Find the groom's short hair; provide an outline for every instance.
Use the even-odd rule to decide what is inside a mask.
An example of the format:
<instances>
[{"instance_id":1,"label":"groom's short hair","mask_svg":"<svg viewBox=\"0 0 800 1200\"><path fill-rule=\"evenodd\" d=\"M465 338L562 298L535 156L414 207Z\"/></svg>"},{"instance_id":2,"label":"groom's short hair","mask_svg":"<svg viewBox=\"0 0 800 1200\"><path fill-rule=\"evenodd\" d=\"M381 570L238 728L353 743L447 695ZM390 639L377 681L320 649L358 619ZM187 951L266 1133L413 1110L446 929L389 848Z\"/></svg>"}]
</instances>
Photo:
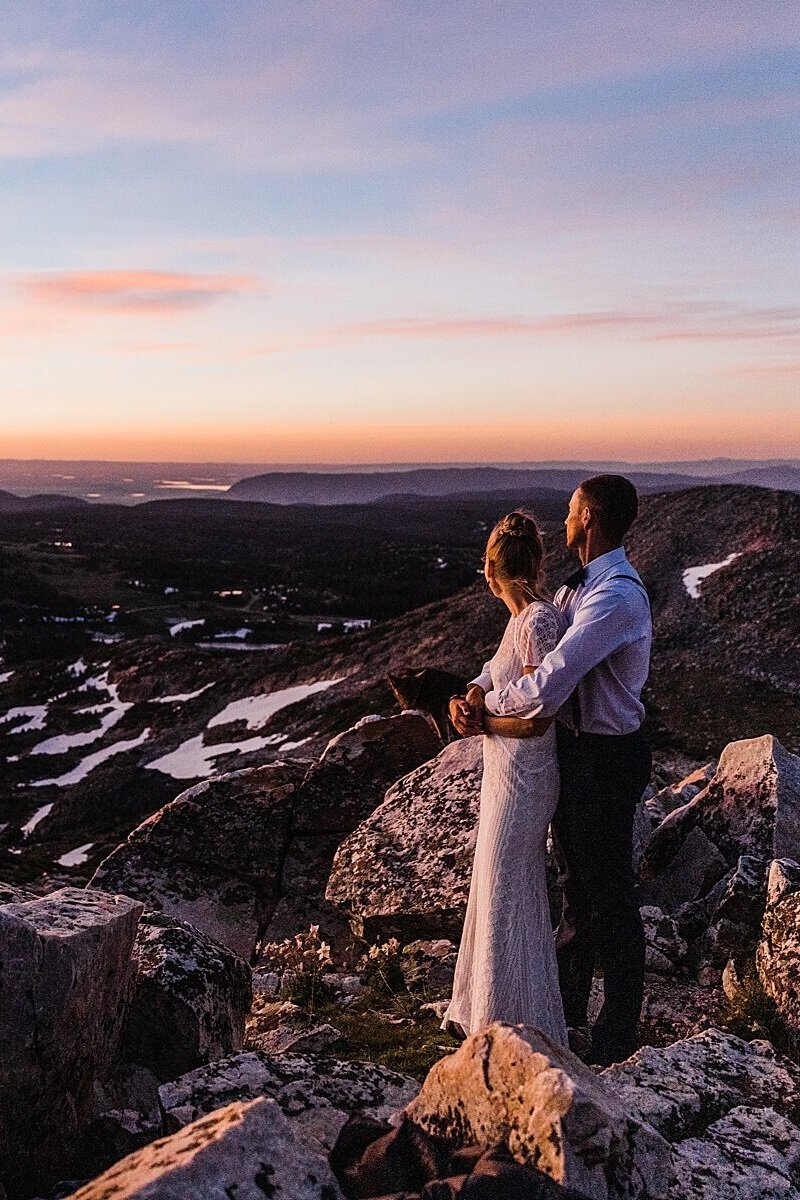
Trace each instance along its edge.
<instances>
[{"instance_id":1,"label":"groom's short hair","mask_svg":"<svg viewBox=\"0 0 800 1200\"><path fill-rule=\"evenodd\" d=\"M579 486L579 491L594 513L603 532L610 541L620 544L636 518L638 511L638 495L636 489L630 480L621 475L603 474L585 480Z\"/></svg>"}]
</instances>

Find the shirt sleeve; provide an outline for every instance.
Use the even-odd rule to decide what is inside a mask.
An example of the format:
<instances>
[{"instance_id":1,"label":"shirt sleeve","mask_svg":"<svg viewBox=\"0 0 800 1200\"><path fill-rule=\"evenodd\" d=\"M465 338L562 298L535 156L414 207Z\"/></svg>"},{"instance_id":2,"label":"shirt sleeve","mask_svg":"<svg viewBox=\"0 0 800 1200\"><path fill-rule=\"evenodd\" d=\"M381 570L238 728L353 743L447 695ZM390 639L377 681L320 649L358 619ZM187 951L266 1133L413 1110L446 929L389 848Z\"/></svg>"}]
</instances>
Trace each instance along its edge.
<instances>
[{"instance_id":1,"label":"shirt sleeve","mask_svg":"<svg viewBox=\"0 0 800 1200\"><path fill-rule=\"evenodd\" d=\"M486 707L492 714L503 715L548 717L554 716L568 699L581 679L596 665L619 649L645 635L649 626L649 610L644 614L645 598L632 589L623 593L619 590L597 587L577 609L572 623L556 647L546 655L535 672L524 676L500 690L486 693Z\"/></svg>"},{"instance_id":2,"label":"shirt sleeve","mask_svg":"<svg viewBox=\"0 0 800 1200\"><path fill-rule=\"evenodd\" d=\"M482 687L485 693L491 691L493 684L491 673L491 659L484 664L480 674L469 682L468 687L475 685Z\"/></svg>"}]
</instances>

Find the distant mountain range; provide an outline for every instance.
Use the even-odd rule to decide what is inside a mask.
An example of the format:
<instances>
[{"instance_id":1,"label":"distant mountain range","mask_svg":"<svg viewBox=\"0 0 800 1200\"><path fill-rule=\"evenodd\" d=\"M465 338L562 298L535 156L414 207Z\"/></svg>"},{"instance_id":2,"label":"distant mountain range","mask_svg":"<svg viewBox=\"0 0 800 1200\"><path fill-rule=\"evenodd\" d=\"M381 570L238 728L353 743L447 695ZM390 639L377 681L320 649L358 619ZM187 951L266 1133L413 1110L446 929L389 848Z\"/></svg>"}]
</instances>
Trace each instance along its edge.
<instances>
[{"instance_id":1,"label":"distant mountain range","mask_svg":"<svg viewBox=\"0 0 800 1200\"><path fill-rule=\"evenodd\" d=\"M91 505L112 504L134 507L148 501L179 498L244 499L277 504L340 504L367 503L394 495L468 495L538 489L570 492L586 476L609 471L630 476L643 493L669 490L701 483L737 483L800 492L800 459L746 460L718 458L668 462L636 462L601 460L503 463L321 464L282 465L243 463L149 463L53 461L0 459L0 490L41 504L39 497L53 495L63 504L68 497L84 499ZM12 501L0 502L0 509L12 507Z\"/></svg>"},{"instance_id":2,"label":"distant mountain range","mask_svg":"<svg viewBox=\"0 0 800 1200\"><path fill-rule=\"evenodd\" d=\"M464 496L490 492L517 493L541 489L569 493L589 474L596 472L597 467L584 465L539 469L487 467L418 468L412 471L347 473L272 472L243 479L232 485L224 495L226 499L255 501L276 504L303 504L326 505L367 503L397 495L442 496ZM750 484L774 489L800 492L800 466L788 463L765 466L745 466L722 473L711 472L707 477L673 472L630 469L626 464L618 465L642 493L671 491L701 484Z\"/></svg>"}]
</instances>

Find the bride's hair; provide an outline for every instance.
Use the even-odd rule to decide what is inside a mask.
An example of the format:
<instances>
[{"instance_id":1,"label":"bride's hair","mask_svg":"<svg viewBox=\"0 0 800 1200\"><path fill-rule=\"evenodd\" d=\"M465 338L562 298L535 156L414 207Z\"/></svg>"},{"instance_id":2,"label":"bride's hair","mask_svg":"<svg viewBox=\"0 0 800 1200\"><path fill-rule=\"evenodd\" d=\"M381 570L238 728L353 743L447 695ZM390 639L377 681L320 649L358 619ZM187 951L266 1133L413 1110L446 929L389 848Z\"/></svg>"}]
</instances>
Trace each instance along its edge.
<instances>
[{"instance_id":1,"label":"bride's hair","mask_svg":"<svg viewBox=\"0 0 800 1200\"><path fill-rule=\"evenodd\" d=\"M544 598L543 560L544 550L541 534L532 516L524 512L514 511L501 518L491 531L486 545L485 559L494 562L496 572L506 581L518 584L534 599Z\"/></svg>"}]
</instances>

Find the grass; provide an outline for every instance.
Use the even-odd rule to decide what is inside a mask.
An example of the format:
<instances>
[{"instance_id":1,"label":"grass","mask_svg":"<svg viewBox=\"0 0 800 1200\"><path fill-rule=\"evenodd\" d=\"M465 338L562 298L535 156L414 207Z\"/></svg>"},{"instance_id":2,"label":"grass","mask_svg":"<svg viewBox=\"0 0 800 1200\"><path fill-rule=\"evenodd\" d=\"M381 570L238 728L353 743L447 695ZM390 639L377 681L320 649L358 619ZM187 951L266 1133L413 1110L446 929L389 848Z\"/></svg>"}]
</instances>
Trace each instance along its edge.
<instances>
[{"instance_id":1,"label":"grass","mask_svg":"<svg viewBox=\"0 0 800 1200\"><path fill-rule=\"evenodd\" d=\"M387 1000L377 998L369 991L358 996L350 1007L343 1009L335 1005L317 1008L315 1016L319 1019L329 1021L343 1036L329 1048L328 1054L338 1059L378 1063L390 1069L422 1081L433 1065L445 1055L457 1049L458 1043L439 1028L439 1022L433 1014L419 1012L419 1003L406 993ZM414 1024L393 1024L382 1014L414 1020Z\"/></svg>"}]
</instances>

